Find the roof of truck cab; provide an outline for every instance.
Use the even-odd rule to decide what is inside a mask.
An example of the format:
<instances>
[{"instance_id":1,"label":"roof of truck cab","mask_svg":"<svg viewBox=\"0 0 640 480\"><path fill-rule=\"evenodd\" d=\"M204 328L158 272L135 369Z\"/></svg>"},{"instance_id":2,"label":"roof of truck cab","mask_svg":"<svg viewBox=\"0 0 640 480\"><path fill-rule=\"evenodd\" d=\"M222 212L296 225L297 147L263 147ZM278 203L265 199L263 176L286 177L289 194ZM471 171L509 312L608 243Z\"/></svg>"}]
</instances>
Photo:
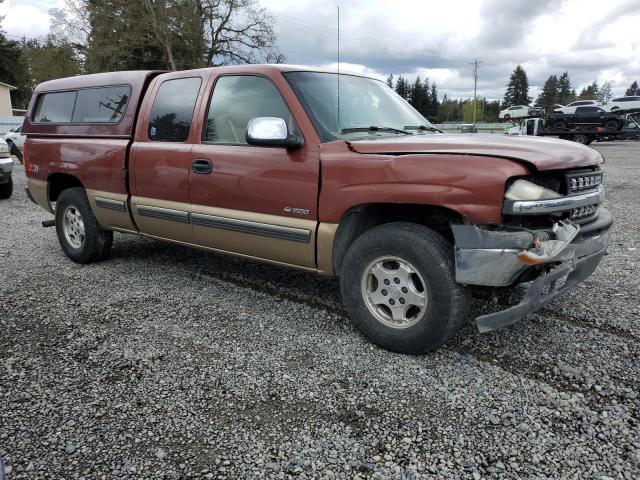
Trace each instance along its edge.
<instances>
[{"instance_id":1,"label":"roof of truck cab","mask_svg":"<svg viewBox=\"0 0 640 480\"><path fill-rule=\"evenodd\" d=\"M368 78L373 78L371 76L356 72L352 72L347 70L321 67L299 65L287 64L246 64L244 65L235 65L215 67L210 67L206 69L216 69L232 71L263 72L269 71L292 72L307 72L328 73L335 74L339 73L345 75L358 76Z\"/></svg>"}]
</instances>

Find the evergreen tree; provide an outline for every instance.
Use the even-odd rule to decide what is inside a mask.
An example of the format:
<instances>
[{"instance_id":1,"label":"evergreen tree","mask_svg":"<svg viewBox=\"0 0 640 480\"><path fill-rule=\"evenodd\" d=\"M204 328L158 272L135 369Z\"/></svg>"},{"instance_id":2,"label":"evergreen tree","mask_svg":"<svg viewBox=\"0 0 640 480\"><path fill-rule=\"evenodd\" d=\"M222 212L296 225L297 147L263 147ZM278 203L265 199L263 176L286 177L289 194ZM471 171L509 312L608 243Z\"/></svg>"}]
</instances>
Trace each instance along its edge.
<instances>
[{"instance_id":1,"label":"evergreen tree","mask_svg":"<svg viewBox=\"0 0 640 480\"><path fill-rule=\"evenodd\" d=\"M625 94L627 96L633 96L640 95L640 86L639 86L637 81L634 81L626 91Z\"/></svg>"},{"instance_id":2,"label":"evergreen tree","mask_svg":"<svg viewBox=\"0 0 640 480\"><path fill-rule=\"evenodd\" d=\"M411 87L410 98L410 102L413 107L417 110L422 113L424 108L424 94L423 85L419 76L418 75L414 83Z\"/></svg>"},{"instance_id":3,"label":"evergreen tree","mask_svg":"<svg viewBox=\"0 0 640 480\"><path fill-rule=\"evenodd\" d=\"M521 65L518 65L511 74L503 102L505 106L524 105L528 105L531 99L528 95L529 89L528 77L525 71Z\"/></svg>"},{"instance_id":4,"label":"evergreen tree","mask_svg":"<svg viewBox=\"0 0 640 480\"><path fill-rule=\"evenodd\" d=\"M0 81L11 85L17 87L17 90L12 90L10 94L14 108L24 108L29 100L31 92L26 87L28 80L28 76L21 58L21 44L13 40L7 38L2 30L0 30ZM0 15L0 25L4 18Z\"/></svg>"},{"instance_id":5,"label":"evergreen tree","mask_svg":"<svg viewBox=\"0 0 640 480\"><path fill-rule=\"evenodd\" d=\"M566 105L576 100L576 94L571 84L570 78L568 72L565 71L559 78L558 81L557 104L558 103Z\"/></svg>"},{"instance_id":6,"label":"evergreen tree","mask_svg":"<svg viewBox=\"0 0 640 480\"><path fill-rule=\"evenodd\" d=\"M438 92L435 82L431 84L431 88L429 98L430 107L429 114L429 119L434 119L437 117L439 109Z\"/></svg>"},{"instance_id":7,"label":"evergreen tree","mask_svg":"<svg viewBox=\"0 0 640 480\"><path fill-rule=\"evenodd\" d=\"M410 86L407 80L403 76L399 76L396 82L395 89L396 93L405 99L410 99Z\"/></svg>"},{"instance_id":8,"label":"evergreen tree","mask_svg":"<svg viewBox=\"0 0 640 480\"><path fill-rule=\"evenodd\" d=\"M543 108L547 112L553 112L553 105L558 102L559 89L558 80L557 76L553 75L546 80L541 92L539 96L536 101L536 105Z\"/></svg>"},{"instance_id":9,"label":"evergreen tree","mask_svg":"<svg viewBox=\"0 0 640 480\"><path fill-rule=\"evenodd\" d=\"M390 74L387 78L386 82L389 87L393 89L394 87L394 79L393 74Z\"/></svg>"},{"instance_id":10,"label":"evergreen tree","mask_svg":"<svg viewBox=\"0 0 640 480\"><path fill-rule=\"evenodd\" d=\"M598 100L599 96L599 87L596 80L592 84L582 89L579 96L579 100Z\"/></svg>"}]
</instances>

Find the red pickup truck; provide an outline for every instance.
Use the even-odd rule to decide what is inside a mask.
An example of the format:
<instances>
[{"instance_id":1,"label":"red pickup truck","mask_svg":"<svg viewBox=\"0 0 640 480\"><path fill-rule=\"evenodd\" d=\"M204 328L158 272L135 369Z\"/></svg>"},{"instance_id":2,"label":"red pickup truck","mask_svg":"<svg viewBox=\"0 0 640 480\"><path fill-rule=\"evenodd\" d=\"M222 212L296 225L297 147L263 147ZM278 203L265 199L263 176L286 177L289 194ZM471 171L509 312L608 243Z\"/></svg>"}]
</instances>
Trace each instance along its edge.
<instances>
[{"instance_id":1,"label":"red pickup truck","mask_svg":"<svg viewBox=\"0 0 640 480\"><path fill-rule=\"evenodd\" d=\"M604 255L610 239L612 216L600 205L603 199L601 156L597 151L570 142L543 138L516 138L493 135L447 135L438 132L430 123L382 82L367 77L279 65L245 65L166 73L154 71L119 72L60 79L41 84L35 90L23 128L27 137L24 154L30 198L55 215L57 235L65 255L77 263L91 263L108 257L114 232L143 235L182 244L271 262L340 277L343 303L356 326L377 344L399 352L420 353L439 347L453 336L467 318L470 288L511 288L524 283L527 291L519 304L475 319L482 332L509 324L543 306L592 273Z\"/></svg>"}]
</instances>

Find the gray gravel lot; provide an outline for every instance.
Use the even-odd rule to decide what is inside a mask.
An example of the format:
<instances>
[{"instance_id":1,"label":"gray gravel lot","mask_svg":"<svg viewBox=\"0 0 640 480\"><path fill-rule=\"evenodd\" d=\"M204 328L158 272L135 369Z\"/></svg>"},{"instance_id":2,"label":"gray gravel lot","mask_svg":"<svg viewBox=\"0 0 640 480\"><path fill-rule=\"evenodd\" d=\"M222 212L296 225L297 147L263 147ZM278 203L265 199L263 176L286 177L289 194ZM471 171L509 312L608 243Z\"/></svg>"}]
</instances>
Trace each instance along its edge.
<instances>
[{"instance_id":1,"label":"gray gravel lot","mask_svg":"<svg viewBox=\"0 0 640 480\"><path fill-rule=\"evenodd\" d=\"M372 345L354 330L340 305L337 280L184 248L152 240L117 234L111 260L90 266L75 265L64 257L53 230L41 228L40 222L51 217L25 198L23 167L15 168L16 194L0 204L0 451L10 479L33 478L424 478L638 479L640 470L640 143L596 144L606 157L607 205L616 217L614 245L594 276L559 301L511 328L485 335L477 334L471 321L454 343L432 354L416 358L390 353ZM486 307L476 299L472 315Z\"/></svg>"}]
</instances>

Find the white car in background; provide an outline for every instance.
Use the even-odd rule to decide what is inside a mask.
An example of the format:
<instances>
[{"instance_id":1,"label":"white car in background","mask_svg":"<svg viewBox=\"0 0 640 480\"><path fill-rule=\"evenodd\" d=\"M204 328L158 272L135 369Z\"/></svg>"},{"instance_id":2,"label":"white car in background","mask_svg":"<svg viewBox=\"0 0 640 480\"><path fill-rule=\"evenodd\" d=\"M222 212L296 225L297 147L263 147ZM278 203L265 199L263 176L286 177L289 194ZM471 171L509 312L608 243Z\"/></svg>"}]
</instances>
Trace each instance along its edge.
<instances>
[{"instance_id":1,"label":"white car in background","mask_svg":"<svg viewBox=\"0 0 640 480\"><path fill-rule=\"evenodd\" d=\"M22 149L24 143L27 137L21 134L22 126L18 127L18 128L10 130L11 131L4 136L5 141L10 147L12 143L20 149Z\"/></svg>"},{"instance_id":2,"label":"white car in background","mask_svg":"<svg viewBox=\"0 0 640 480\"><path fill-rule=\"evenodd\" d=\"M524 118L543 114L542 113L542 109L537 107L533 107L526 105L515 105L507 108L499 112L499 119L504 119L506 120L518 118Z\"/></svg>"},{"instance_id":3,"label":"white car in background","mask_svg":"<svg viewBox=\"0 0 640 480\"><path fill-rule=\"evenodd\" d=\"M0 159L5 158L9 158L11 157L10 153L10 149L8 144L0 142Z\"/></svg>"},{"instance_id":4,"label":"white car in background","mask_svg":"<svg viewBox=\"0 0 640 480\"><path fill-rule=\"evenodd\" d=\"M596 100L579 100L571 103L563 107L561 112L556 112L557 113L571 114L575 114L576 108L584 106L593 106L602 107L602 103ZM555 112L555 107L553 111Z\"/></svg>"},{"instance_id":5,"label":"white car in background","mask_svg":"<svg viewBox=\"0 0 640 480\"><path fill-rule=\"evenodd\" d=\"M564 110L565 106L561 104L554 104L552 108L553 109L553 113L563 113L563 108Z\"/></svg>"},{"instance_id":6,"label":"white car in background","mask_svg":"<svg viewBox=\"0 0 640 480\"><path fill-rule=\"evenodd\" d=\"M605 110L609 112L615 112L640 111L640 96L626 96L612 99L605 107Z\"/></svg>"}]
</instances>

